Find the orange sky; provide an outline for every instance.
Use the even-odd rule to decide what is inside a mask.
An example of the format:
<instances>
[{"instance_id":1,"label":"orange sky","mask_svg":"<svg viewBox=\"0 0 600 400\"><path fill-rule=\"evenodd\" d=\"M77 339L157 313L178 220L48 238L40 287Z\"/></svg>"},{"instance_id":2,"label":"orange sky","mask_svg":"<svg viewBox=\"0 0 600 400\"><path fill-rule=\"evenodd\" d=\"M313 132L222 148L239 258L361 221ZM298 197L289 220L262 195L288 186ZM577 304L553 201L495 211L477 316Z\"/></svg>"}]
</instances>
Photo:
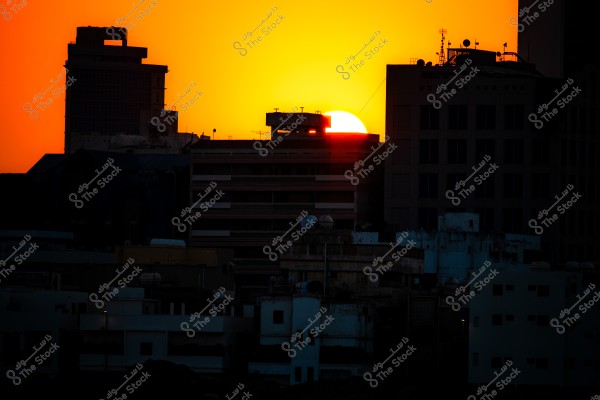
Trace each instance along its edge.
<instances>
[{"instance_id":1,"label":"orange sky","mask_svg":"<svg viewBox=\"0 0 600 400\"><path fill-rule=\"evenodd\" d=\"M502 52L502 43L508 42L507 51L516 51L517 31L508 21L517 14L517 0L486 1L476 0L383 0L330 2L309 0L299 1L255 0L251 2L146 0L129 1L103 0L67 0L59 2L34 0L0 0L0 55L3 72L0 76L0 172L27 172L45 153L64 153L64 93L56 95L52 104L34 119L22 108L37 94L46 90L60 73L66 59L68 42L76 40L76 26L110 26L139 6L122 25L135 25L129 30L128 45L148 48L147 63L168 65L166 100L168 107L193 83L202 96L185 112L180 113L179 131L212 134L213 127L217 129L214 139L258 139L257 131L267 131L264 114L278 108L283 112L302 106L306 112L340 110L351 112L360 118L370 133L385 134L385 84L380 86L385 76L385 64L408 64L413 57L436 63L440 44L439 28L447 29L446 39L456 46L466 38L480 42L478 48ZM364 64L357 72L351 72L345 62L350 54L363 53ZM246 32L254 30L252 38L263 37L252 49L242 40ZM369 60L364 53L375 47L380 48ZM337 65L343 65L350 76L336 72ZM362 51L364 44L375 34L377 38ZM265 23L259 26L271 10L276 10Z\"/></svg>"}]
</instances>

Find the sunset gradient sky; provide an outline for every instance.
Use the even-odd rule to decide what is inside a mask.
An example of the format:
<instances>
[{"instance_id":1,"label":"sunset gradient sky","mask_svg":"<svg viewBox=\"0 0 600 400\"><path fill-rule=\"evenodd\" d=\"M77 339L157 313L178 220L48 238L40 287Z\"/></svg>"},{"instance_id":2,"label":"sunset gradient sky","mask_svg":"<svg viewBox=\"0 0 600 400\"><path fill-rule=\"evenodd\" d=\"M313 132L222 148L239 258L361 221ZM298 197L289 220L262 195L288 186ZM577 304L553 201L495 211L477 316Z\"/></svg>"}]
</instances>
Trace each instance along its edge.
<instances>
[{"instance_id":1,"label":"sunset gradient sky","mask_svg":"<svg viewBox=\"0 0 600 400\"><path fill-rule=\"evenodd\" d=\"M440 44L440 27L447 30L446 41L457 47L465 38L478 42L481 49L502 51L504 42L508 43L507 51L517 51L517 30L508 20L517 15L517 0L486 1L476 0L384 0L329 2L309 0L299 1L256 0L251 2L146 0L129 1L103 0L67 0L59 2L34 0L0 0L0 44L2 63L0 106L0 172L27 172L45 153L64 153L64 93L58 95L51 105L34 119L24 109L24 104L31 103L35 94L46 90L60 73L67 57L67 44L76 39L77 26L110 26L126 16L139 4L138 8L126 18L122 26L129 26L128 45L149 48L146 63L167 65L169 69L166 79L166 103L170 107L192 83L203 94L187 111L180 113L179 131L211 134L216 129L215 139L259 139L258 131L266 132L265 115L276 107L285 112L301 106L306 112L340 110L352 113L361 119L369 132L383 135L385 126L385 64L408 64L413 57L436 63ZM356 72L351 72L345 62L349 55L358 53L374 34L377 38L362 51L364 65ZM252 38L263 37L252 49L242 40L246 32L254 30L272 9L276 12L254 32ZM364 53L377 45L380 50L367 59ZM350 76L336 72L337 65L344 65ZM16 5L11 19L7 12ZM54 89L64 85L64 78Z\"/></svg>"}]
</instances>

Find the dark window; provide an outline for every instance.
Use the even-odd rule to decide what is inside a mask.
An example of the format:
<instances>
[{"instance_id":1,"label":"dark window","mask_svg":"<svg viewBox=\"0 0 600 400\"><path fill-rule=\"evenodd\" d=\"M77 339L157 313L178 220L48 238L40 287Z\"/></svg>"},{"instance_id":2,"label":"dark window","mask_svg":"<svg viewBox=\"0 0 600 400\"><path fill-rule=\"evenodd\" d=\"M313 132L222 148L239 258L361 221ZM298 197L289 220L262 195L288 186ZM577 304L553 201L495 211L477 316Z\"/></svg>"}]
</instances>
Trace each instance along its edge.
<instances>
[{"instance_id":1,"label":"dark window","mask_svg":"<svg viewBox=\"0 0 600 400\"><path fill-rule=\"evenodd\" d=\"M448 130L455 130L459 129L466 130L467 128L467 105L450 105L448 108Z\"/></svg>"},{"instance_id":2,"label":"dark window","mask_svg":"<svg viewBox=\"0 0 600 400\"><path fill-rule=\"evenodd\" d=\"M524 125L524 105L505 105L504 110L504 129L509 130L522 129Z\"/></svg>"},{"instance_id":3,"label":"dark window","mask_svg":"<svg viewBox=\"0 0 600 400\"><path fill-rule=\"evenodd\" d=\"M491 360L491 368L497 368L501 367L502 361L501 357L492 357Z\"/></svg>"},{"instance_id":4,"label":"dark window","mask_svg":"<svg viewBox=\"0 0 600 400\"><path fill-rule=\"evenodd\" d=\"M522 212L523 210L520 208L504 208L503 211L503 229L505 233L521 233L523 221Z\"/></svg>"},{"instance_id":5,"label":"dark window","mask_svg":"<svg viewBox=\"0 0 600 400\"><path fill-rule=\"evenodd\" d=\"M495 296L502 296L503 294L503 286L500 284L494 284L492 288L492 294Z\"/></svg>"},{"instance_id":6,"label":"dark window","mask_svg":"<svg viewBox=\"0 0 600 400\"><path fill-rule=\"evenodd\" d=\"M514 291L514 286L515 285L510 284L506 285L506 291Z\"/></svg>"},{"instance_id":7,"label":"dark window","mask_svg":"<svg viewBox=\"0 0 600 400\"><path fill-rule=\"evenodd\" d=\"M419 174L419 198L438 198L438 174Z\"/></svg>"},{"instance_id":8,"label":"dark window","mask_svg":"<svg viewBox=\"0 0 600 400\"><path fill-rule=\"evenodd\" d=\"M496 125L496 109L495 105L478 105L476 109L476 128L479 130L491 130L495 129Z\"/></svg>"},{"instance_id":9,"label":"dark window","mask_svg":"<svg viewBox=\"0 0 600 400\"><path fill-rule=\"evenodd\" d=\"M491 174L493 175L488 176L485 181L481 181L481 185L480 183L479 186L476 186L475 193L475 198L493 198L495 195L495 174ZM477 178L482 173L480 172L475 175Z\"/></svg>"},{"instance_id":10,"label":"dark window","mask_svg":"<svg viewBox=\"0 0 600 400\"><path fill-rule=\"evenodd\" d=\"M549 316L547 315L537 315L536 321L538 326L548 326L549 324Z\"/></svg>"},{"instance_id":11,"label":"dark window","mask_svg":"<svg viewBox=\"0 0 600 400\"><path fill-rule=\"evenodd\" d=\"M505 320L508 321L512 322L513 320L514 322L514 315L510 314L509 314L505 316Z\"/></svg>"},{"instance_id":12,"label":"dark window","mask_svg":"<svg viewBox=\"0 0 600 400\"><path fill-rule=\"evenodd\" d=\"M446 190L451 190L455 191L456 189L456 185L459 181L463 180L468 176L465 174L449 174L447 175L446 184ZM457 189L460 190L461 188Z\"/></svg>"},{"instance_id":13,"label":"dark window","mask_svg":"<svg viewBox=\"0 0 600 400\"><path fill-rule=\"evenodd\" d=\"M547 285L541 285L537 286L537 296L542 297L548 297L549 295L549 286Z\"/></svg>"},{"instance_id":14,"label":"dark window","mask_svg":"<svg viewBox=\"0 0 600 400\"><path fill-rule=\"evenodd\" d=\"M437 208L428 208L422 207L418 209L418 218L419 228L430 231L437 228Z\"/></svg>"},{"instance_id":15,"label":"dark window","mask_svg":"<svg viewBox=\"0 0 600 400\"><path fill-rule=\"evenodd\" d=\"M308 367L307 370L307 382L313 382L314 380L314 367Z\"/></svg>"},{"instance_id":16,"label":"dark window","mask_svg":"<svg viewBox=\"0 0 600 400\"><path fill-rule=\"evenodd\" d=\"M546 174L532 174L532 195L531 193L533 199L548 199L550 196L550 175Z\"/></svg>"},{"instance_id":17,"label":"dark window","mask_svg":"<svg viewBox=\"0 0 600 400\"><path fill-rule=\"evenodd\" d=\"M475 159L477 163L483 160L486 155L492 158L491 162L493 162L495 157L495 141L492 139L478 139L475 143Z\"/></svg>"},{"instance_id":18,"label":"dark window","mask_svg":"<svg viewBox=\"0 0 600 400\"><path fill-rule=\"evenodd\" d=\"M548 364L549 366L548 359L546 358L540 358L536 359L536 369L548 369Z\"/></svg>"},{"instance_id":19,"label":"dark window","mask_svg":"<svg viewBox=\"0 0 600 400\"><path fill-rule=\"evenodd\" d=\"M494 208L478 208L474 210L479 216L479 232L488 232L494 230Z\"/></svg>"},{"instance_id":20,"label":"dark window","mask_svg":"<svg viewBox=\"0 0 600 400\"><path fill-rule=\"evenodd\" d=\"M284 312L280 310L274 310L273 313L273 324L283 324L284 314Z\"/></svg>"},{"instance_id":21,"label":"dark window","mask_svg":"<svg viewBox=\"0 0 600 400\"><path fill-rule=\"evenodd\" d=\"M419 142L419 160L421 164L436 164L439 162L438 149L438 140L432 139L421 139Z\"/></svg>"},{"instance_id":22,"label":"dark window","mask_svg":"<svg viewBox=\"0 0 600 400\"><path fill-rule=\"evenodd\" d=\"M295 376L294 378L296 383L301 383L302 381L302 368L300 367L295 367Z\"/></svg>"},{"instance_id":23,"label":"dark window","mask_svg":"<svg viewBox=\"0 0 600 400\"><path fill-rule=\"evenodd\" d=\"M523 174L504 174L503 179L504 177L504 198L523 198Z\"/></svg>"},{"instance_id":24,"label":"dark window","mask_svg":"<svg viewBox=\"0 0 600 400\"><path fill-rule=\"evenodd\" d=\"M536 291L537 289L536 290L536 285L528 285L528 291Z\"/></svg>"},{"instance_id":25,"label":"dark window","mask_svg":"<svg viewBox=\"0 0 600 400\"><path fill-rule=\"evenodd\" d=\"M421 116L420 117L420 125L422 130L439 130L439 110L436 110L432 105L426 106L428 105L424 105L420 107Z\"/></svg>"},{"instance_id":26,"label":"dark window","mask_svg":"<svg viewBox=\"0 0 600 400\"><path fill-rule=\"evenodd\" d=\"M523 140L519 139L504 139L504 163L509 164L523 164Z\"/></svg>"},{"instance_id":27,"label":"dark window","mask_svg":"<svg viewBox=\"0 0 600 400\"><path fill-rule=\"evenodd\" d=\"M492 325L502 325L502 315L500 314L493 314L492 317Z\"/></svg>"},{"instance_id":28,"label":"dark window","mask_svg":"<svg viewBox=\"0 0 600 400\"><path fill-rule=\"evenodd\" d=\"M467 141L463 139L452 139L448 141L447 154L448 164L466 164L467 146Z\"/></svg>"},{"instance_id":29,"label":"dark window","mask_svg":"<svg viewBox=\"0 0 600 400\"><path fill-rule=\"evenodd\" d=\"M551 160L552 154L552 148L551 146L552 142L548 139L534 139L532 143L532 162L537 165L544 164L549 164Z\"/></svg>"},{"instance_id":30,"label":"dark window","mask_svg":"<svg viewBox=\"0 0 600 400\"><path fill-rule=\"evenodd\" d=\"M536 316L534 315L528 315L527 319L529 322L533 322L536 321Z\"/></svg>"},{"instance_id":31,"label":"dark window","mask_svg":"<svg viewBox=\"0 0 600 400\"><path fill-rule=\"evenodd\" d=\"M153 343L149 342L141 342L139 347L140 349L139 351L140 355L151 356L153 355Z\"/></svg>"}]
</instances>

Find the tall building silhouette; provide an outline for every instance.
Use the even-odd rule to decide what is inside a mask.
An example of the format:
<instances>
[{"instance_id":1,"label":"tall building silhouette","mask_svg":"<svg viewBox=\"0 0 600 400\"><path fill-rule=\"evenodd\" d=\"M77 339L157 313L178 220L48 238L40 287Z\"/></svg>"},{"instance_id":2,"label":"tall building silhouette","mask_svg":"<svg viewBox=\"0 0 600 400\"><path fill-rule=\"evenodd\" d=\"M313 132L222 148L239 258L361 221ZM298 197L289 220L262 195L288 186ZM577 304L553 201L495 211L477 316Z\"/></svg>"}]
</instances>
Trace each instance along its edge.
<instances>
[{"instance_id":1,"label":"tall building silhouette","mask_svg":"<svg viewBox=\"0 0 600 400\"><path fill-rule=\"evenodd\" d=\"M481 232L541 234L543 259L553 262L599 260L597 246L593 244L593 222L598 218L595 197L597 182L597 142L578 141L567 133L571 127L567 112L559 113L539 130L528 117L552 98L566 81L544 76L518 54L510 53L499 54L469 47L470 43L466 40L461 48L448 48L448 61L441 65L426 65L422 60L415 65L387 65L386 134L397 142L399 150L392 154L386 166L385 189L385 217L393 229L414 229L435 230L438 215L444 212L465 211L479 213ZM532 228L529 221L537 218L539 212L549 207L568 185L582 196L581 200L540 233ZM565 108L578 107L577 100Z\"/></svg>"},{"instance_id":2,"label":"tall building silhouette","mask_svg":"<svg viewBox=\"0 0 600 400\"><path fill-rule=\"evenodd\" d=\"M551 177L562 182L570 182L581 192L582 198L577 207L565 214L570 218L560 225L560 240L556 243L562 255L561 260L578 261L587 260L597 262L600 258L597 243L600 238L597 227L600 223L600 213L598 209L600 190L600 144L597 133L600 125L600 63L588 38L596 17L593 12L587 12L582 3L562 0L539 3L527 0L520 0L515 15L522 10L518 36L519 54L535 65L543 75L558 79L555 89L557 93L565 82L571 81L581 91L564 107L553 105L560 113L559 123L555 124L555 133L549 136L546 127L541 131L553 150L552 160L559 172ZM557 94L550 93L539 104L547 102ZM561 95L559 99L572 94L570 90Z\"/></svg>"},{"instance_id":3,"label":"tall building silhouette","mask_svg":"<svg viewBox=\"0 0 600 400\"><path fill-rule=\"evenodd\" d=\"M146 152L176 152L189 143L193 135L177 134L177 112L163 110L165 101L165 76L168 71L167 65L142 64L143 59L147 57L147 48L127 46L127 29L116 27L89 27L78 27L76 42L68 44L68 58L65 64L68 74L75 81L66 89L65 122L65 153L72 153L79 149ZM121 42L121 46L110 45L106 42L116 39Z\"/></svg>"}]
</instances>

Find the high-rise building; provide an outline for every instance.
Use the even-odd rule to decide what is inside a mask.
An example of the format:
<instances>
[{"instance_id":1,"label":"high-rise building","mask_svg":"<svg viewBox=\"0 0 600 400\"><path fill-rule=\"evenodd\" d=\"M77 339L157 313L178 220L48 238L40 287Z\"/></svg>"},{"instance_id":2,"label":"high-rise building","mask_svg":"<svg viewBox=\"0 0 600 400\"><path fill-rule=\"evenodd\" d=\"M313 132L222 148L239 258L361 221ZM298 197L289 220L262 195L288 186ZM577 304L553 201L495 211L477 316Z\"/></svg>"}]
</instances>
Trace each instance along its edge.
<instances>
[{"instance_id":1,"label":"high-rise building","mask_svg":"<svg viewBox=\"0 0 600 400\"><path fill-rule=\"evenodd\" d=\"M552 111L561 113L556 118L561 120L556 126L556 133L550 137L554 162L561 173L553 176L562 183L571 182L583 197L568 214L570 221L565 220L560 226L561 236L557 245L564 256L562 260L588 260L596 262L600 259L597 243L600 238L597 227L600 223L600 213L598 209L600 189L600 141L597 134L600 123L600 63L588 38L595 23L595 14L588 11L583 3L563 0L536 2L520 0L515 16L520 13L518 29L519 54L529 62L534 63L539 71L545 75L559 80L553 92L541 99L540 104L547 104L560 93ZM563 93L562 86L572 82L567 91ZM541 131L544 136L549 133L545 126Z\"/></svg>"},{"instance_id":2,"label":"high-rise building","mask_svg":"<svg viewBox=\"0 0 600 400\"><path fill-rule=\"evenodd\" d=\"M67 83L65 113L65 153L72 153L79 149L161 153L178 152L189 143L193 136L189 134L178 134L177 112L173 110L164 110L165 102L165 74L169 71L166 65L142 64L143 59L147 57L147 48L127 46L127 29L115 27L78 27L76 42L68 44L68 58L65 64L67 75ZM121 41L121 46L109 45L115 39Z\"/></svg>"},{"instance_id":3,"label":"high-rise building","mask_svg":"<svg viewBox=\"0 0 600 400\"><path fill-rule=\"evenodd\" d=\"M446 212L474 212L480 215L480 232L535 234L540 236L542 253L552 263L599 260L598 247L593 243L594 221L599 222L596 206L598 158L597 141L577 141L567 133L563 109L578 105L569 103L577 94L577 83L543 76L517 53L498 53L472 48L466 39L460 48L449 48L447 59L443 65L426 64L422 59L415 65L387 65L386 133L399 147L387 161L385 177L385 217L395 231L416 229L435 230L438 216ZM564 93L559 99L561 107L543 109L562 87Z\"/></svg>"}]
</instances>

